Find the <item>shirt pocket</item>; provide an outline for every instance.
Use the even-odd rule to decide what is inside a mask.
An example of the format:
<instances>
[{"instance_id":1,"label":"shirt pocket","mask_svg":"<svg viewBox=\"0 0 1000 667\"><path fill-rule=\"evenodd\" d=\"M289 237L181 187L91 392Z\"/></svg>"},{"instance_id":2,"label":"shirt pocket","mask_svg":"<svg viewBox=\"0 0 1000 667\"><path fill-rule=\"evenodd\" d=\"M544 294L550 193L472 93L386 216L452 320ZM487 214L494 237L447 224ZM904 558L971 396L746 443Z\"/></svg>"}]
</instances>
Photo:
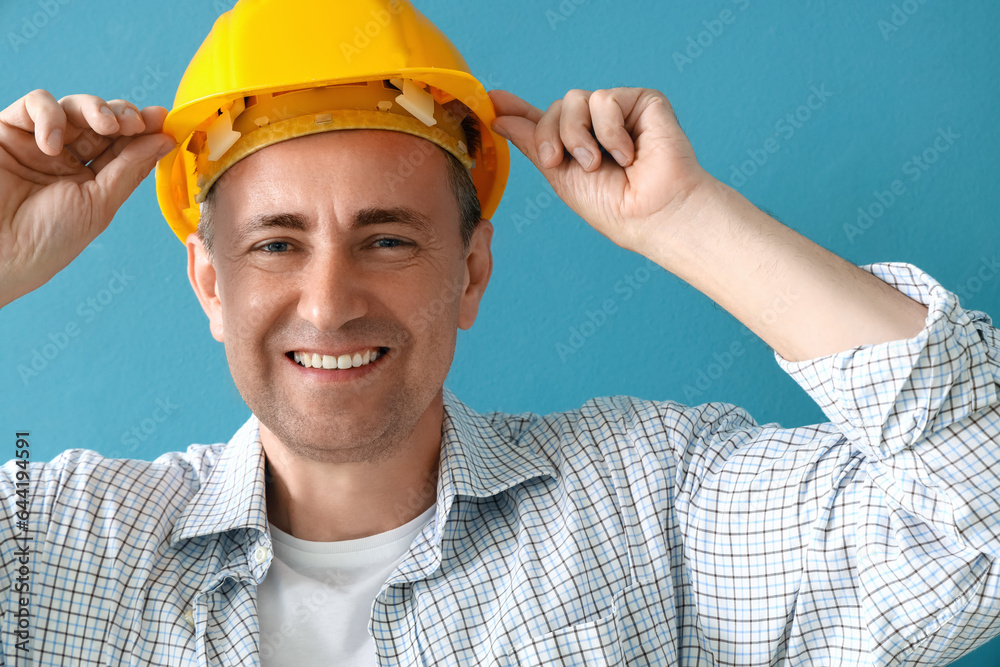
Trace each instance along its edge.
<instances>
[{"instance_id":1,"label":"shirt pocket","mask_svg":"<svg viewBox=\"0 0 1000 667\"><path fill-rule=\"evenodd\" d=\"M515 644L499 664L508 666L575 665L591 667L605 667L649 665L664 666L676 664L677 656L672 594L669 581L654 581L636 583L618 592L608 613L597 619L565 627L547 634L528 638Z\"/></svg>"}]
</instances>

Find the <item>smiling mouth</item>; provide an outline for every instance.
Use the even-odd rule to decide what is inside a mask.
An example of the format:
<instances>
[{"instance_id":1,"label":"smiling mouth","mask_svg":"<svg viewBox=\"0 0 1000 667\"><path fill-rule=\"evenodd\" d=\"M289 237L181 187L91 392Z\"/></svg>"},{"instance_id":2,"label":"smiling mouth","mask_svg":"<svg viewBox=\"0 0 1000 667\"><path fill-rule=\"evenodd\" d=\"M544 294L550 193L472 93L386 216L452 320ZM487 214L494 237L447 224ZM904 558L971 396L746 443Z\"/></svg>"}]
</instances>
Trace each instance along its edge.
<instances>
[{"instance_id":1,"label":"smiling mouth","mask_svg":"<svg viewBox=\"0 0 1000 667\"><path fill-rule=\"evenodd\" d=\"M285 354L302 367L329 370L344 370L369 365L382 357L389 351L389 347L374 347L355 352L351 354L343 354L338 356L328 355L323 355L316 353L293 351Z\"/></svg>"}]
</instances>

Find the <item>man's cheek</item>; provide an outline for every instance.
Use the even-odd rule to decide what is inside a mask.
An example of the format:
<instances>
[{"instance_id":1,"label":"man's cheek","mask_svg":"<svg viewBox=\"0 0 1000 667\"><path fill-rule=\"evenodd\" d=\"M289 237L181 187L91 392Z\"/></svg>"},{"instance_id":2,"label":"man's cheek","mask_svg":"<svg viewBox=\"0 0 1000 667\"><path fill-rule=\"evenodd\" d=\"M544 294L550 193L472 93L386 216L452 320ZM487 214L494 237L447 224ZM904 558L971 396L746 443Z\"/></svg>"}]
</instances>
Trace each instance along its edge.
<instances>
[{"instance_id":1,"label":"man's cheek","mask_svg":"<svg viewBox=\"0 0 1000 667\"><path fill-rule=\"evenodd\" d=\"M426 309L428 320L442 327L456 326L462 298L465 288L465 280L460 278L449 281L429 302Z\"/></svg>"}]
</instances>

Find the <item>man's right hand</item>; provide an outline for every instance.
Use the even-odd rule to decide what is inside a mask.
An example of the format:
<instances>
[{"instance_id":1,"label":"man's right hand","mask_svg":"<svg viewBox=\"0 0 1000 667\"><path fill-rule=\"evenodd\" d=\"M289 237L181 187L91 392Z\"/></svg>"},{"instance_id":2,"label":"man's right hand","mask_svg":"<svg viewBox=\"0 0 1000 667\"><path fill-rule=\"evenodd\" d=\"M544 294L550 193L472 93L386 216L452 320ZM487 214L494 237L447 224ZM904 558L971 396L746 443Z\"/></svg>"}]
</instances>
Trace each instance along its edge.
<instances>
[{"instance_id":1,"label":"man's right hand","mask_svg":"<svg viewBox=\"0 0 1000 667\"><path fill-rule=\"evenodd\" d=\"M95 238L107 228L115 213L152 169L156 161L175 146L173 138L161 133L167 110L161 107L138 108L123 100L107 101L91 95L70 95L57 101L48 91L35 90L0 112L0 307L43 285L75 258Z\"/></svg>"}]
</instances>

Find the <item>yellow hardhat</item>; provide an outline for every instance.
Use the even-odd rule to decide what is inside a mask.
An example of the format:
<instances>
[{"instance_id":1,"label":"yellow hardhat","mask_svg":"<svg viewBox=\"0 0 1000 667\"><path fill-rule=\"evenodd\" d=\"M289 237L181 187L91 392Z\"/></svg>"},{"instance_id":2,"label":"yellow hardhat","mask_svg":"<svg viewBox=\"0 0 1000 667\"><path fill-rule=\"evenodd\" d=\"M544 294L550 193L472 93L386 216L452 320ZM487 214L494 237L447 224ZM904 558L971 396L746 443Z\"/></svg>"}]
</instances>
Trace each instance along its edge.
<instances>
[{"instance_id":1,"label":"yellow hardhat","mask_svg":"<svg viewBox=\"0 0 1000 667\"><path fill-rule=\"evenodd\" d=\"M426 137L460 159L471 171L485 218L491 217L499 204L509 172L509 152L506 140L491 131L495 110L481 83L473 77L460 53L439 29L405 0L242 0L220 17L187 68L163 127L180 145L158 163L156 170L157 194L162 213L182 243L197 227L204 193L228 167L254 151L278 141L332 129L391 129ZM461 128L461 115L467 111L479 124L482 142L477 155L470 155Z\"/></svg>"}]
</instances>

